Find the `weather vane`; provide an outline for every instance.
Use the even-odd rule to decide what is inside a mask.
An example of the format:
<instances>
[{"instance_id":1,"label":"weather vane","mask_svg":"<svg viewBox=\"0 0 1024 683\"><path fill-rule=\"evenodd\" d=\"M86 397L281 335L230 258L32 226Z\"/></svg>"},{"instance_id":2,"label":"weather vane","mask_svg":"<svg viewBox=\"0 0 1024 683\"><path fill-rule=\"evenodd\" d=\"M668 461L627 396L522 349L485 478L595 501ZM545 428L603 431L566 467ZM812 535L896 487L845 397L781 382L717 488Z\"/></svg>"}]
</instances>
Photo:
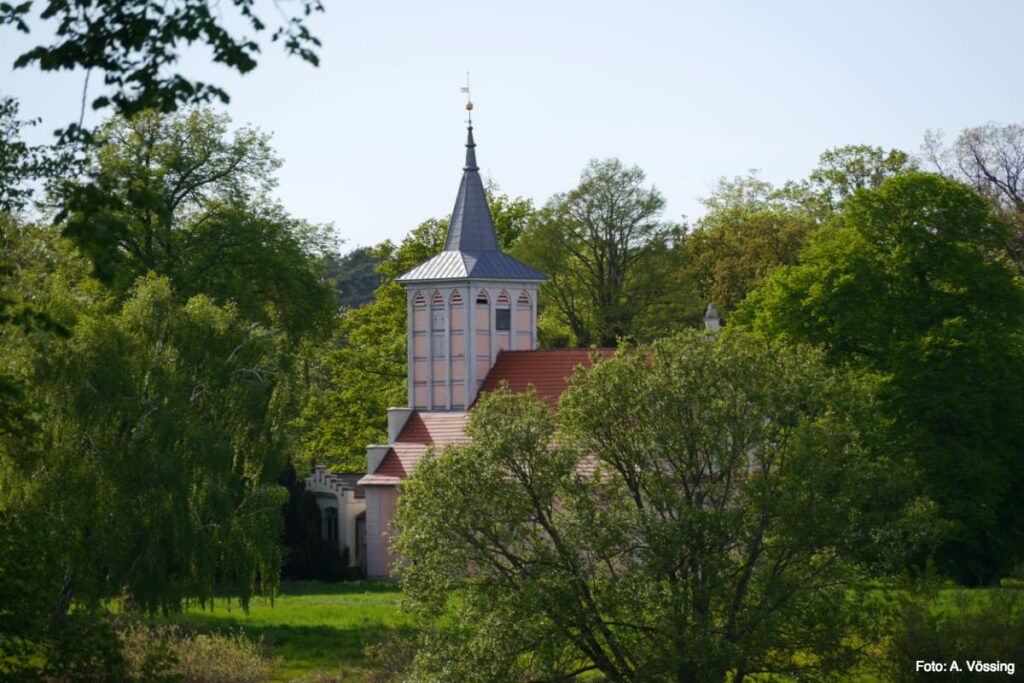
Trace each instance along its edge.
<instances>
[{"instance_id":1,"label":"weather vane","mask_svg":"<svg viewBox=\"0 0 1024 683\"><path fill-rule=\"evenodd\" d=\"M473 108L473 104L471 99L470 88L470 76L468 70L466 74L467 78L467 85L459 90L467 95L467 102L465 106L468 113L468 123L471 124L471 113Z\"/></svg>"}]
</instances>

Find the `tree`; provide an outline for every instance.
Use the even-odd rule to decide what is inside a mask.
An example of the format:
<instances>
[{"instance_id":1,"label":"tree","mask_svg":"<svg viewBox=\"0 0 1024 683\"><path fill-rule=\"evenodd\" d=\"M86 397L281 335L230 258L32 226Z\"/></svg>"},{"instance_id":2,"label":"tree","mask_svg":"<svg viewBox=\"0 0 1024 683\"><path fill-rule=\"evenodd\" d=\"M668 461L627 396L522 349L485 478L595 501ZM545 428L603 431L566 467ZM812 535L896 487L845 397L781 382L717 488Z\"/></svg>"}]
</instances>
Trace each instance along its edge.
<instances>
[{"instance_id":1,"label":"tree","mask_svg":"<svg viewBox=\"0 0 1024 683\"><path fill-rule=\"evenodd\" d=\"M21 130L37 122L20 120L19 115L19 104L14 98L0 95L0 212L12 212L24 207L31 195L31 189L27 183L38 169L42 161L41 150L37 147L27 145L21 138Z\"/></svg>"},{"instance_id":2,"label":"tree","mask_svg":"<svg viewBox=\"0 0 1024 683\"><path fill-rule=\"evenodd\" d=\"M1021 335L1024 328L1024 291L1010 269L988 257L1005 239L1006 226L968 186L934 175L914 172L889 179L876 190L856 193L833 223L816 233L800 264L777 271L742 306L736 319L767 335L822 346L832 362L847 366L867 377L877 386L886 417L889 449L912 457L924 474L924 493L938 502L942 516L954 525L952 535L938 553L942 569L966 583L993 582L1024 557L1024 542L1017 531L1024 522L1024 506L1018 493L1024 486L1024 426L1019 417L1024 407L1024 355Z\"/></svg>"},{"instance_id":3,"label":"tree","mask_svg":"<svg viewBox=\"0 0 1024 683\"><path fill-rule=\"evenodd\" d=\"M992 123L982 126L964 129L950 148L944 148L941 132L928 131L923 147L925 158L942 174L967 183L989 200L994 208L1009 221L1011 228L1005 247L1020 272L1024 273L1024 126L1016 124L1002 125Z\"/></svg>"},{"instance_id":4,"label":"tree","mask_svg":"<svg viewBox=\"0 0 1024 683\"><path fill-rule=\"evenodd\" d=\"M218 86L193 79L180 72L168 73L180 60L183 45L203 44L212 51L212 60L244 75L256 67L261 46L246 30L259 34L267 29L265 13L270 3L236 0L215 6L205 0L188 0L170 5L154 0L90 0L27 2L0 4L0 25L10 25L27 35L34 26L33 13L40 22L55 21L55 40L47 45L39 45L16 58L15 69L35 64L43 71L85 69L87 76L94 70L102 73L105 90L90 103L94 110L113 105L119 115L128 116L150 109L168 113L183 105L214 101L229 102L228 94ZM280 23L271 35L271 42L281 42L287 52L315 65L319 63L315 50L321 43L310 32L305 22L312 13L324 11L320 0L303 0L289 16L275 0L273 12L280 14ZM83 108L87 96L83 91Z\"/></svg>"},{"instance_id":5,"label":"tree","mask_svg":"<svg viewBox=\"0 0 1024 683\"><path fill-rule=\"evenodd\" d=\"M807 236L816 225L813 215L802 207L785 200L775 188L752 173L747 176L720 180L709 197L701 201L708 210L685 239L680 252L684 278L695 283L696 291L691 297L696 303L698 317L703 314L706 304L713 301L721 312L727 313L735 308L758 283L780 266L794 264Z\"/></svg>"},{"instance_id":6,"label":"tree","mask_svg":"<svg viewBox=\"0 0 1024 683\"><path fill-rule=\"evenodd\" d=\"M232 300L249 319L283 328L295 338L322 333L333 323L336 311L330 291L315 268L315 259L332 248L326 229L296 220L268 198L280 161L274 156L266 136L246 127L229 134L229 117L206 110L192 110L175 116L143 111L130 120L115 117L101 129L90 165L94 183L77 185L67 197L64 230L92 260L99 275L123 296L138 278L151 271L169 277L175 291L185 298L204 293L222 303Z\"/></svg>"},{"instance_id":7,"label":"tree","mask_svg":"<svg viewBox=\"0 0 1024 683\"><path fill-rule=\"evenodd\" d=\"M873 504L900 499L898 479L864 450L859 424L872 424L863 390L824 366L821 354L807 348L779 346L740 334L722 334L715 341L693 332L620 353L576 374L555 415L531 394L496 393L483 396L467 427L472 443L426 457L401 488L394 548L406 561L401 568L404 596L426 622L458 625L423 634L412 680L507 681L588 679L595 672L619 681L742 681L756 674L800 675L801 680L826 678L849 667L872 638L873 602L858 602L857 588L864 579L850 555L877 542L888 523Z\"/></svg>"},{"instance_id":8,"label":"tree","mask_svg":"<svg viewBox=\"0 0 1024 683\"><path fill-rule=\"evenodd\" d=\"M521 237L513 255L548 275L549 279L542 287L542 297L568 328L579 345L615 346L620 338L637 334L635 321L666 292L664 255L675 233L674 227L658 221L666 201L657 189L644 187L645 174L637 167L626 167L618 159L592 160L581 175L580 184L570 192L553 196Z\"/></svg>"},{"instance_id":9,"label":"tree","mask_svg":"<svg viewBox=\"0 0 1024 683\"><path fill-rule=\"evenodd\" d=\"M65 614L72 600L88 606L124 593L132 605L149 611L178 609L186 601L212 599L215 586L236 590L244 605L254 590L274 591L281 556L277 543L283 490L275 483L287 457L288 423L295 395L287 345L275 331L250 323L231 305L220 307L203 295L181 302L165 278L141 277L122 306L115 306L86 278L73 287L63 283L60 272L41 277L75 315L67 341L25 332L6 340L4 363L26 375L30 400L47 419L39 424L41 448L28 451L0 449L0 507L30 517L37 525L59 531L55 560L62 576L61 593L51 596L54 614Z\"/></svg>"},{"instance_id":10,"label":"tree","mask_svg":"<svg viewBox=\"0 0 1024 683\"><path fill-rule=\"evenodd\" d=\"M827 217L840 211L847 200L855 194L857 190L878 188L886 179L917 169L917 162L904 152L892 148L887 152L881 148L864 145L849 145L827 150L820 156L818 165L810 174L807 189L816 201L822 214Z\"/></svg>"},{"instance_id":11,"label":"tree","mask_svg":"<svg viewBox=\"0 0 1024 683\"><path fill-rule=\"evenodd\" d=\"M325 273L335 286L338 308L347 309L360 307L373 301L373 292L382 282L382 276L377 270L378 261L371 255L371 248L363 247L355 249L341 257L329 255L325 258Z\"/></svg>"}]
</instances>

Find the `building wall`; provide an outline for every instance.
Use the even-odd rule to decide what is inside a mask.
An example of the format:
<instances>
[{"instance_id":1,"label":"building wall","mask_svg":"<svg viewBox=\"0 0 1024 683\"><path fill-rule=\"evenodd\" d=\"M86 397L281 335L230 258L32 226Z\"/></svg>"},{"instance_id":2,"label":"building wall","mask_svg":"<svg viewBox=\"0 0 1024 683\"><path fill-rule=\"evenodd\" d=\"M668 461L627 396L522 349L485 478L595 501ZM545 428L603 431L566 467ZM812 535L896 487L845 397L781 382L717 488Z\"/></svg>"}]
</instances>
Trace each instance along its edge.
<instances>
[{"instance_id":1,"label":"building wall","mask_svg":"<svg viewBox=\"0 0 1024 683\"><path fill-rule=\"evenodd\" d=\"M408 405L419 410L464 410L474 399L484 379L502 350L531 350L536 348L536 284L502 282L470 283L465 282L440 285L408 286ZM507 329L499 329L501 320L507 325Z\"/></svg>"},{"instance_id":2,"label":"building wall","mask_svg":"<svg viewBox=\"0 0 1024 683\"><path fill-rule=\"evenodd\" d=\"M347 547L349 551L349 566L358 566L355 527L356 517L365 510L365 499L356 497L354 489L345 487L339 477L331 473L324 466L318 466L306 480L306 490L313 494L320 510L322 523L328 507L336 509L338 518L338 540L339 550ZM322 525L320 533L324 533Z\"/></svg>"},{"instance_id":3,"label":"building wall","mask_svg":"<svg viewBox=\"0 0 1024 683\"><path fill-rule=\"evenodd\" d=\"M393 486L367 486L366 491L367 579L393 579L392 572L396 559L389 549L391 523L395 512L397 500L397 489Z\"/></svg>"}]
</instances>

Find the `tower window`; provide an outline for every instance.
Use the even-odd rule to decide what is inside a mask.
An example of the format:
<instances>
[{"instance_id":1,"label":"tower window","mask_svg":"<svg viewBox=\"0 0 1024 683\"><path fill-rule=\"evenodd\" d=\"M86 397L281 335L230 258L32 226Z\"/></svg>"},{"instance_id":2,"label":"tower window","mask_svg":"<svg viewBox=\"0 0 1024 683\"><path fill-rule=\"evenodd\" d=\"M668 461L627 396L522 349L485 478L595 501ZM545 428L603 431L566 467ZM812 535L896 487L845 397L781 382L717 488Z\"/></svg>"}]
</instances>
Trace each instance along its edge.
<instances>
[{"instance_id":1,"label":"tower window","mask_svg":"<svg viewBox=\"0 0 1024 683\"><path fill-rule=\"evenodd\" d=\"M497 331L510 331L511 312L510 309L497 309L495 312L495 326Z\"/></svg>"}]
</instances>

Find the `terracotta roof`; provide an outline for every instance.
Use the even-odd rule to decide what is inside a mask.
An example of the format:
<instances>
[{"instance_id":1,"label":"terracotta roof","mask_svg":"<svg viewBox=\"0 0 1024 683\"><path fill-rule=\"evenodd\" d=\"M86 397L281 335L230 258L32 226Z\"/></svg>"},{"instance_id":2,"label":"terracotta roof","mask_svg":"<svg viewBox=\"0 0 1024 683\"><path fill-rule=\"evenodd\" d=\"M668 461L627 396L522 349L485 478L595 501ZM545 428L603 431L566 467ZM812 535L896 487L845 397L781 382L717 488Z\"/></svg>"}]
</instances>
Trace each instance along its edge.
<instances>
[{"instance_id":1,"label":"terracotta roof","mask_svg":"<svg viewBox=\"0 0 1024 683\"><path fill-rule=\"evenodd\" d=\"M486 377L480 393L497 390L502 381L506 381L511 391L515 393L526 391L531 384L539 397L546 398L553 408L557 408L558 400L567 387L568 380L579 366L589 367L591 363L591 354L596 351L588 349L560 349L558 350L504 351L499 354L495 364ZM597 352L607 357L614 354L614 349L598 349Z\"/></svg>"},{"instance_id":2,"label":"terracotta roof","mask_svg":"<svg viewBox=\"0 0 1024 683\"><path fill-rule=\"evenodd\" d=\"M442 446L447 443L464 443L469 442L463 431L469 417L467 412L431 412L417 411L412 413L398 437L381 462L376 471L360 480L361 485L380 485L397 483L409 475L415 468L419 461L432 445Z\"/></svg>"},{"instance_id":3,"label":"terracotta roof","mask_svg":"<svg viewBox=\"0 0 1024 683\"><path fill-rule=\"evenodd\" d=\"M553 408L557 408L557 403L575 369L579 366L590 367L592 350L588 349L566 349L562 350L502 351L485 380L480 393L496 390L504 380L513 392L523 392L533 385L538 396L547 399ZM359 485L394 485L407 477L432 445L442 446L448 443L467 443L470 439L463 433L469 418L469 412L434 412L416 411L411 414L407 422L376 470L359 481ZM605 356L614 355L614 349L601 349L597 351ZM583 468L592 471L593 463L588 463Z\"/></svg>"}]
</instances>

